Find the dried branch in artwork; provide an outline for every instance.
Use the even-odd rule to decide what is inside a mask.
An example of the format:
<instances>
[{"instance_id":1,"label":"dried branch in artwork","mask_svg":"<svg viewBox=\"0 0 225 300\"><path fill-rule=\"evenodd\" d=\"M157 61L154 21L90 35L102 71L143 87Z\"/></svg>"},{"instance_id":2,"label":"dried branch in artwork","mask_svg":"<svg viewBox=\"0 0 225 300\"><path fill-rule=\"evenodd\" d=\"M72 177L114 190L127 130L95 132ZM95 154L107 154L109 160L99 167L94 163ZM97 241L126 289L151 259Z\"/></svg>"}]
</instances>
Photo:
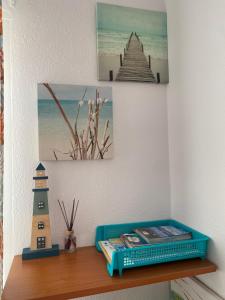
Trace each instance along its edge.
<instances>
[{"instance_id":1,"label":"dried branch in artwork","mask_svg":"<svg viewBox=\"0 0 225 300\"><path fill-rule=\"evenodd\" d=\"M50 94L56 105L73 139L69 141L70 149L63 154L66 158L66 156L73 160L82 160L103 159L106 152L108 151L112 144L110 141L109 124L110 124L109 120L106 121L101 142L99 142L99 123L101 115L101 111L108 99L102 99L99 97L99 93L97 89L95 99L90 99L87 101L84 100L87 93L87 88L85 88L83 95L78 104L77 110L74 115L75 116L74 125L74 129L69 118L63 108L60 102L53 90L48 83L44 83L44 85ZM81 106L87 105L88 111L86 127L84 128L79 128L79 121ZM54 157L57 161L59 158L57 152L62 155L62 151L54 149L53 152Z\"/></svg>"},{"instance_id":2,"label":"dried branch in artwork","mask_svg":"<svg viewBox=\"0 0 225 300\"><path fill-rule=\"evenodd\" d=\"M87 88L86 88L83 96L81 101L80 102L78 106L78 109L75 122L74 129L76 132L78 118L79 116L80 108L83 104L84 98L86 94L87 90Z\"/></svg>"},{"instance_id":3,"label":"dried branch in artwork","mask_svg":"<svg viewBox=\"0 0 225 300\"><path fill-rule=\"evenodd\" d=\"M64 111L62 106L61 106L60 102L55 95L53 91L49 85L48 83L47 83L42 84L46 87L56 104L61 113L61 114L69 129L74 140L75 141L76 141L76 137L72 127Z\"/></svg>"},{"instance_id":4,"label":"dried branch in artwork","mask_svg":"<svg viewBox=\"0 0 225 300\"><path fill-rule=\"evenodd\" d=\"M58 161L58 158L55 151L53 149L53 153L56 161L57 159Z\"/></svg>"}]
</instances>

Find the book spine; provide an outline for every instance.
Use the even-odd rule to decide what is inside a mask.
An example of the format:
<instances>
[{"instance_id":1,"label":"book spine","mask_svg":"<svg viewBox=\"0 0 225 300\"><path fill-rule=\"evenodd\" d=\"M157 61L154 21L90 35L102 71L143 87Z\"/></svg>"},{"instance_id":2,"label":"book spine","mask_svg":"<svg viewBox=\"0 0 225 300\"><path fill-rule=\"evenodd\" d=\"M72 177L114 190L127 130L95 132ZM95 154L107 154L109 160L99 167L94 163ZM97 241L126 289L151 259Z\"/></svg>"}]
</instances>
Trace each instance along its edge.
<instances>
[{"instance_id":1,"label":"book spine","mask_svg":"<svg viewBox=\"0 0 225 300\"><path fill-rule=\"evenodd\" d=\"M106 258L109 263L113 262L112 261L112 257L113 253L111 252L110 254L108 253L106 247L105 249L104 244L103 246L100 240L99 245Z\"/></svg>"}]
</instances>

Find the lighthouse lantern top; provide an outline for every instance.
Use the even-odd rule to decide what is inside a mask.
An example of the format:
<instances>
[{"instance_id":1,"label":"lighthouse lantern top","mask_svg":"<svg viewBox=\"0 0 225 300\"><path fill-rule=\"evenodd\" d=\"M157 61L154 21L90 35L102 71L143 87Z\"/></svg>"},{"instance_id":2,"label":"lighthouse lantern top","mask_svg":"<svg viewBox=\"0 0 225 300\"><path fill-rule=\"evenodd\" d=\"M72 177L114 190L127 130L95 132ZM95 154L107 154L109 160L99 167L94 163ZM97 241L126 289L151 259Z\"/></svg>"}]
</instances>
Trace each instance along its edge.
<instances>
[{"instance_id":1,"label":"lighthouse lantern top","mask_svg":"<svg viewBox=\"0 0 225 300\"><path fill-rule=\"evenodd\" d=\"M36 172L37 176L45 176L45 167L41 164L43 163L39 163L39 164L36 169Z\"/></svg>"}]
</instances>

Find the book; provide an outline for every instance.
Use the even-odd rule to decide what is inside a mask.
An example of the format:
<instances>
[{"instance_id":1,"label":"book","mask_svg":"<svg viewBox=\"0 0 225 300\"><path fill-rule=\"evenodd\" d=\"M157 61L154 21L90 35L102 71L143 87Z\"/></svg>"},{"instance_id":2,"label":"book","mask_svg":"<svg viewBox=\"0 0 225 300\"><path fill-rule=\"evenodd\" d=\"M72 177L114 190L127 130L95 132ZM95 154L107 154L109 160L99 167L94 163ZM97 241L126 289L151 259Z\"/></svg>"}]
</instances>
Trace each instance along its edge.
<instances>
[{"instance_id":1,"label":"book","mask_svg":"<svg viewBox=\"0 0 225 300\"><path fill-rule=\"evenodd\" d=\"M129 248L133 248L138 247L145 246L147 243L141 239L139 235L135 233L130 233L132 234L123 234L122 233L121 238L125 245Z\"/></svg>"},{"instance_id":2,"label":"book","mask_svg":"<svg viewBox=\"0 0 225 300\"><path fill-rule=\"evenodd\" d=\"M100 247L106 258L109 263L113 262L112 261L113 253L116 251L120 251L126 249L128 249L127 248L123 242L120 238L114 238L107 240L98 242Z\"/></svg>"},{"instance_id":3,"label":"book","mask_svg":"<svg viewBox=\"0 0 225 300\"><path fill-rule=\"evenodd\" d=\"M98 243L108 262L110 263L112 262L112 258L113 254L116 250L115 249L112 245L108 240L104 240L106 241L99 241Z\"/></svg>"},{"instance_id":4,"label":"book","mask_svg":"<svg viewBox=\"0 0 225 300\"><path fill-rule=\"evenodd\" d=\"M192 236L191 232L186 231L182 229L178 228L174 226L152 226L154 227L142 228L138 228L133 231L137 234L147 242L151 244L160 243L170 242L184 240L190 239L193 237Z\"/></svg>"},{"instance_id":5,"label":"book","mask_svg":"<svg viewBox=\"0 0 225 300\"><path fill-rule=\"evenodd\" d=\"M108 240L113 247L114 247L116 251L120 251L128 248L126 246L124 243L121 238L112 238Z\"/></svg>"},{"instance_id":6,"label":"book","mask_svg":"<svg viewBox=\"0 0 225 300\"><path fill-rule=\"evenodd\" d=\"M192 236L191 232L188 232L182 229L178 228L174 226L160 226L160 229L170 236L177 240L181 239L180 238L184 239L188 239L192 238Z\"/></svg>"}]
</instances>

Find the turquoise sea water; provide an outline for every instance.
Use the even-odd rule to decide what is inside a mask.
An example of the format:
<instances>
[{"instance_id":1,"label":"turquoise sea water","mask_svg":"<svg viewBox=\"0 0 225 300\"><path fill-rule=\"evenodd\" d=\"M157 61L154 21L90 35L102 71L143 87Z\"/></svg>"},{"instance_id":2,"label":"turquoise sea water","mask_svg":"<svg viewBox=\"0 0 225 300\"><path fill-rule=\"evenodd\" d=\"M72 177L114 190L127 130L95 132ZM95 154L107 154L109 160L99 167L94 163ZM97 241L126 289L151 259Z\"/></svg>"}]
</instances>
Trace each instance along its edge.
<instances>
[{"instance_id":1,"label":"turquoise sea water","mask_svg":"<svg viewBox=\"0 0 225 300\"><path fill-rule=\"evenodd\" d=\"M131 32L116 32L101 30L99 30L97 34L98 42L98 55L118 55L122 53L129 39ZM139 37L144 46L145 55L150 55L154 58L156 58L168 60L168 54L167 37L163 36L155 35L151 35L139 34Z\"/></svg>"},{"instance_id":2,"label":"turquoise sea water","mask_svg":"<svg viewBox=\"0 0 225 300\"><path fill-rule=\"evenodd\" d=\"M67 152L70 148L71 135L69 130L58 108L53 100L48 100L38 99L38 109L39 131L39 140L40 160L49 160L54 159L53 150L58 150L60 154L60 152ZM104 128L106 120L109 120L110 127L109 130L111 143L113 138L112 117L112 102L110 101L103 105L100 115L99 126L99 141L101 142ZM73 128L76 116L79 100L61 100L60 102ZM87 127L88 106L86 100L84 104L81 108L78 120L78 132L83 132L81 131ZM110 156L110 152L106 155Z\"/></svg>"}]
</instances>

